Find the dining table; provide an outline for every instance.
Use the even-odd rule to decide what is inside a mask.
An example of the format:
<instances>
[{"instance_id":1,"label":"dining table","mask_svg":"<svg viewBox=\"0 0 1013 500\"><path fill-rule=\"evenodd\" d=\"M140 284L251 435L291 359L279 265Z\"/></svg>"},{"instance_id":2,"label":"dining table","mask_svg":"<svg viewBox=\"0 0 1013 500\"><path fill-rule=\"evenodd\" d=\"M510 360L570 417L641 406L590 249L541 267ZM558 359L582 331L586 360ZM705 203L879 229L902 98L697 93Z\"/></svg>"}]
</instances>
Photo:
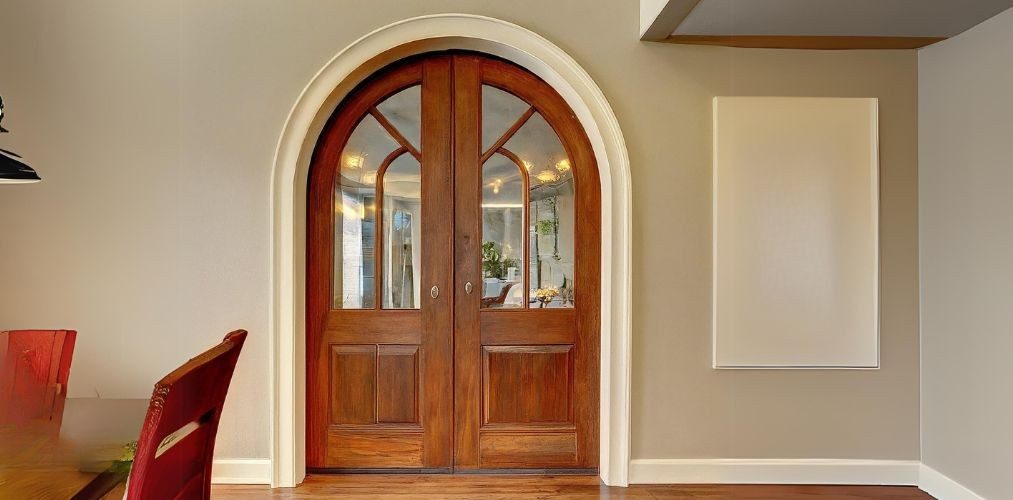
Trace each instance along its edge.
<instances>
[{"instance_id":1,"label":"dining table","mask_svg":"<svg viewBox=\"0 0 1013 500\"><path fill-rule=\"evenodd\" d=\"M73 499L122 498L132 456L131 445L137 442L148 407L149 399L118 399L94 397L66 398L62 414L43 420L28 420L0 423L0 500L15 499ZM109 492L103 495L95 491Z\"/></svg>"}]
</instances>

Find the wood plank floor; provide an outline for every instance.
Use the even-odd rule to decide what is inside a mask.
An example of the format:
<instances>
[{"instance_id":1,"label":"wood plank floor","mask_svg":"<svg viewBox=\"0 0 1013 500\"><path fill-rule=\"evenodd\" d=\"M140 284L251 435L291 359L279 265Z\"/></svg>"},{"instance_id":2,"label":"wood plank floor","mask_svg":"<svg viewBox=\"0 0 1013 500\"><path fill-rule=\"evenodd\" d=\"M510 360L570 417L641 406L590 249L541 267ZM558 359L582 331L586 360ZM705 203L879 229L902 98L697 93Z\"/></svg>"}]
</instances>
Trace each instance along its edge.
<instances>
[{"instance_id":1,"label":"wood plank floor","mask_svg":"<svg viewBox=\"0 0 1013 500\"><path fill-rule=\"evenodd\" d=\"M915 487L850 486L729 485L635 485L628 488L611 488L602 485L596 476L492 476L470 475L311 475L298 488L271 489L265 486L215 485L212 490L212 498L227 500L252 499L304 499L336 497L374 499L468 499L485 500L508 499L583 499L606 498L657 499L758 500L932 500L931 496Z\"/></svg>"}]
</instances>

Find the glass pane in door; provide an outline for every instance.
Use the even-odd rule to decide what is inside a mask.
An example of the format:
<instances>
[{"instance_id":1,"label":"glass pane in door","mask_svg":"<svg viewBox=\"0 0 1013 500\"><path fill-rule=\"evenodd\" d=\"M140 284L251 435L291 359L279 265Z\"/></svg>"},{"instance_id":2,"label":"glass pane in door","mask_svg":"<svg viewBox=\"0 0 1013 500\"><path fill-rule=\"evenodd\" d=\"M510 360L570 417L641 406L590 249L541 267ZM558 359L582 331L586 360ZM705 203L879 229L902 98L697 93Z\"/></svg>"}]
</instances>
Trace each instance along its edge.
<instances>
[{"instance_id":1,"label":"glass pane in door","mask_svg":"<svg viewBox=\"0 0 1013 500\"><path fill-rule=\"evenodd\" d=\"M421 86L415 85L399 92L388 98L377 106L377 110L391 123L393 127L417 149L421 149Z\"/></svg>"},{"instance_id":2,"label":"glass pane in door","mask_svg":"<svg viewBox=\"0 0 1013 500\"><path fill-rule=\"evenodd\" d=\"M514 135L502 149L515 155L524 166L528 174L528 250L529 308L554 308L573 307L574 281L575 190L571 163L556 133L539 113L535 113Z\"/></svg>"},{"instance_id":3,"label":"glass pane in door","mask_svg":"<svg viewBox=\"0 0 1013 500\"><path fill-rule=\"evenodd\" d=\"M420 254L421 220L421 168L419 163L411 154L403 153L389 165L382 175L383 251L381 256L383 281L382 308L387 309L418 309L420 302L421 258Z\"/></svg>"},{"instance_id":4,"label":"glass pane in door","mask_svg":"<svg viewBox=\"0 0 1013 500\"><path fill-rule=\"evenodd\" d=\"M372 116L366 115L354 129L340 157L340 169L335 181L334 206L333 297L332 306L336 309L370 309L375 307L375 283L376 277L374 261L376 242L376 180L378 170L385 157L399 146Z\"/></svg>"},{"instance_id":5,"label":"glass pane in door","mask_svg":"<svg viewBox=\"0 0 1013 500\"><path fill-rule=\"evenodd\" d=\"M501 154L493 154L482 167L482 264L483 280L481 305L485 308L524 308L524 278L523 267L525 256L525 209L524 200L525 174L513 160Z\"/></svg>"},{"instance_id":6,"label":"glass pane in door","mask_svg":"<svg viewBox=\"0 0 1013 500\"><path fill-rule=\"evenodd\" d=\"M527 103L510 93L488 85L482 85L482 148L483 152L487 150L501 138L530 107Z\"/></svg>"}]
</instances>

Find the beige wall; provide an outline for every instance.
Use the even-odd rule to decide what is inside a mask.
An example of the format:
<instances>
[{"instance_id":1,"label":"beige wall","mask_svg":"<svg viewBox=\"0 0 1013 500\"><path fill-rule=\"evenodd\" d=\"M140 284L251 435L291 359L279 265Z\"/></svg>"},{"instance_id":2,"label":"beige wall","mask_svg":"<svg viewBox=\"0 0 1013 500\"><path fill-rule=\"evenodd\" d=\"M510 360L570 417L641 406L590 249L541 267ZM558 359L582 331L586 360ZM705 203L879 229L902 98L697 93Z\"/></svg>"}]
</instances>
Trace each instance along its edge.
<instances>
[{"instance_id":1,"label":"beige wall","mask_svg":"<svg viewBox=\"0 0 1013 500\"><path fill-rule=\"evenodd\" d=\"M1013 9L951 40L925 49L919 54L921 95L920 116L920 206L922 305L922 455L924 463L988 499L1013 498L1013 487L1008 480L1013 434L1013 391L1009 388L1013 377L1013 305L1013 159L1013 93Z\"/></svg>"},{"instance_id":2,"label":"beige wall","mask_svg":"<svg viewBox=\"0 0 1013 500\"><path fill-rule=\"evenodd\" d=\"M267 313L269 298L269 204L272 157L284 120L304 85L323 64L360 35L398 19L428 13L463 11L503 18L539 32L573 55L596 79L615 108L630 147L634 196L634 284L633 457L918 458L917 216L916 207L917 71L915 52L809 52L723 49L643 43L637 40L638 8L635 0L485 2L194 0L167 2L112 0L0 0L4 28L0 33L0 91L7 100L11 133L1 144L24 154L46 179L39 185L0 189L0 327L65 326L81 330L71 385L72 395L145 396L159 376L230 329L243 326L251 332L227 408L218 453L220 457L266 457L269 450L268 415ZM874 96L880 99L882 148L882 369L869 371L716 371L710 368L710 184L711 98L716 95Z\"/></svg>"}]
</instances>

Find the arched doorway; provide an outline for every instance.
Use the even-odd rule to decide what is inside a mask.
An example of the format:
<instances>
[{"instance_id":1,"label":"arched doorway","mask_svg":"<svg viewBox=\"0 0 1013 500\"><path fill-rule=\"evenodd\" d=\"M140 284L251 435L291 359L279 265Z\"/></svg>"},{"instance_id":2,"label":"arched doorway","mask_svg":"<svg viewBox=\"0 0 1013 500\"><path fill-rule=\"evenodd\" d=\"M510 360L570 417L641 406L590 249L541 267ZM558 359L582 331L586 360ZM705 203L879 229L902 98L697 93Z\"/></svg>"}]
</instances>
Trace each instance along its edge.
<instances>
[{"instance_id":1,"label":"arched doorway","mask_svg":"<svg viewBox=\"0 0 1013 500\"><path fill-rule=\"evenodd\" d=\"M600 185L593 151L582 126L564 100L544 81L514 64L474 52L424 54L392 65L367 78L342 102L321 134L311 162L307 231L307 467L316 470L383 469L455 470L496 469L575 469L598 472L598 393L584 389L598 386L600 331Z\"/></svg>"},{"instance_id":2,"label":"arched doorway","mask_svg":"<svg viewBox=\"0 0 1013 500\"><path fill-rule=\"evenodd\" d=\"M602 193L602 255L600 416L599 469L602 480L609 485L627 485L630 456L630 358L631 329L631 196L629 159L619 124L606 98L587 72L560 48L532 31L502 20L470 14L448 13L409 18L378 28L345 47L311 79L294 104L282 130L276 152L272 188L272 300L270 305L271 407L271 449L268 472L250 471L249 475L267 476L274 487L295 486L305 477L306 390L305 327L305 227L310 157L323 127L337 105L364 76L389 63L414 54L443 49L468 49L496 55L520 65L552 85L564 98L587 131L598 164Z\"/></svg>"}]
</instances>

